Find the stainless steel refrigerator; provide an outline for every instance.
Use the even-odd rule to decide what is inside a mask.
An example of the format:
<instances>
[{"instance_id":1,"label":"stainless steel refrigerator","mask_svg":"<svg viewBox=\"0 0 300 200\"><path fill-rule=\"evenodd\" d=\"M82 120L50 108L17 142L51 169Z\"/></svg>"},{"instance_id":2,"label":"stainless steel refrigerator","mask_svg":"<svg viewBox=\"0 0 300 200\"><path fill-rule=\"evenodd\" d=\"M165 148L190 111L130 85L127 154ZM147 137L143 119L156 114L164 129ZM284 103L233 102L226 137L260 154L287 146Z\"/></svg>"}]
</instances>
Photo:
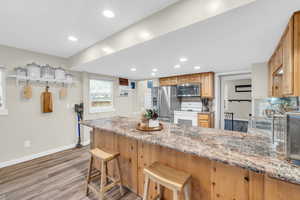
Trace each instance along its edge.
<instances>
[{"instance_id":1,"label":"stainless steel refrigerator","mask_svg":"<svg viewBox=\"0 0 300 200\"><path fill-rule=\"evenodd\" d=\"M177 96L177 87L175 86L164 86L160 87L156 87L152 88L152 102L153 108L158 110L159 118L159 119L163 121L174 122L174 111L176 110L180 110L180 102L178 97Z\"/></svg>"}]
</instances>

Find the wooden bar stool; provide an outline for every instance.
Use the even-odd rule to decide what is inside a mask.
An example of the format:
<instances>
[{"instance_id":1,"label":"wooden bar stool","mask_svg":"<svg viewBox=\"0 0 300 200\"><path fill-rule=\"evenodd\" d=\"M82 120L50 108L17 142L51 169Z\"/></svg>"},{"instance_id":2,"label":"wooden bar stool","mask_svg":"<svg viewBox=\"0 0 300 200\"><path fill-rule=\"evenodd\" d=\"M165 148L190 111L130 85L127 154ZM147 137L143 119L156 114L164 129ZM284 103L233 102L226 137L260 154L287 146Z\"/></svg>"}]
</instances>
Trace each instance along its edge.
<instances>
[{"instance_id":1,"label":"wooden bar stool","mask_svg":"<svg viewBox=\"0 0 300 200\"><path fill-rule=\"evenodd\" d=\"M90 151L91 155L89 168L88 171L87 181L86 188L86 197L90 191L88 190L92 190L95 194L96 193L99 198L99 200L102 200L104 196L104 193L112 188L118 184L119 184L120 190L121 195L123 195L122 181L122 177L120 169L119 160L120 153L116 153L112 154L106 152L100 149L96 148L91 150ZM107 165L108 162L113 160L115 159L117 167L118 175L118 179L116 180L113 178L108 176ZM93 175L92 176L93 164L94 159L97 159L101 161L101 171L100 171L96 169L97 173ZM96 187L98 186L91 181L94 179L99 178L100 176L100 187Z\"/></svg>"},{"instance_id":2,"label":"wooden bar stool","mask_svg":"<svg viewBox=\"0 0 300 200\"><path fill-rule=\"evenodd\" d=\"M150 180L151 180L156 183L157 183L159 192L158 196L153 199L162 199L163 187L167 188L173 191L173 200L178 200L178 194L183 191L184 191L184 196L185 200L190 200L190 193L191 175L186 173L167 166L162 164L158 162L154 162L150 167L144 169L145 177L144 191L143 200L147 200L149 185Z\"/></svg>"}]
</instances>

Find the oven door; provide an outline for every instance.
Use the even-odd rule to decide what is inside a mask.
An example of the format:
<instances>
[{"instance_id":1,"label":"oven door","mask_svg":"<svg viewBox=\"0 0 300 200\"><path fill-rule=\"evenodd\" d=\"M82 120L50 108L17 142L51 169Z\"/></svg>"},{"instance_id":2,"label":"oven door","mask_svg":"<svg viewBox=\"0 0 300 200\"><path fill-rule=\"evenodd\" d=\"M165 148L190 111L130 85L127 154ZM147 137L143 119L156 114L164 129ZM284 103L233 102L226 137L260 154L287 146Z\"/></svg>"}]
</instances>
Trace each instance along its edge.
<instances>
[{"instance_id":1,"label":"oven door","mask_svg":"<svg viewBox=\"0 0 300 200\"><path fill-rule=\"evenodd\" d=\"M198 113L194 112L184 111L175 111L174 114L174 123L177 124L183 124L193 126L198 126Z\"/></svg>"},{"instance_id":2,"label":"oven door","mask_svg":"<svg viewBox=\"0 0 300 200\"><path fill-rule=\"evenodd\" d=\"M201 95L201 85L199 84L184 84L182 85L178 85L177 88L177 96L180 97L200 97Z\"/></svg>"}]
</instances>

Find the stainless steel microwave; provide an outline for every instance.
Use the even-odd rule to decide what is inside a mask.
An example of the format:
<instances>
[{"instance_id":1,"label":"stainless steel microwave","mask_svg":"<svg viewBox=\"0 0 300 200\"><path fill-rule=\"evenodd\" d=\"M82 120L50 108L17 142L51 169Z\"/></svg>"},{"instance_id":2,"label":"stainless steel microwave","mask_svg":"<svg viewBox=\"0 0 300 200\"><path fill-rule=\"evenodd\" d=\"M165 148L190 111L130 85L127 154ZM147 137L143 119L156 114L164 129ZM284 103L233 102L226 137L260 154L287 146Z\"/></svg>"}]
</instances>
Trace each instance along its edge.
<instances>
[{"instance_id":1,"label":"stainless steel microwave","mask_svg":"<svg viewBox=\"0 0 300 200\"><path fill-rule=\"evenodd\" d=\"M285 137L286 143L285 141L286 146L286 150L287 158L289 159L296 160L300 160L300 112L290 112L285 114L285 123L286 121L285 129L285 133L286 139Z\"/></svg>"},{"instance_id":2,"label":"stainless steel microwave","mask_svg":"<svg viewBox=\"0 0 300 200\"><path fill-rule=\"evenodd\" d=\"M177 96L180 97L200 97L201 95L201 84L181 84L183 85L178 85L177 88Z\"/></svg>"}]
</instances>

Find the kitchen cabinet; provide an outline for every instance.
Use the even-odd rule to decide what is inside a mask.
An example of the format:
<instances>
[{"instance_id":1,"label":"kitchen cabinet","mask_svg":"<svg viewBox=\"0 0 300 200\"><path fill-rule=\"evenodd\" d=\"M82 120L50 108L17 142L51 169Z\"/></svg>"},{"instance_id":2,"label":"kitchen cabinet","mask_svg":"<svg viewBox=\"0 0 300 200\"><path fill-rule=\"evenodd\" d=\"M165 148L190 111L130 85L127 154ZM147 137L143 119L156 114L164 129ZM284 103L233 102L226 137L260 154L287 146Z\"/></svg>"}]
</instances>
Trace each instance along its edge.
<instances>
[{"instance_id":1,"label":"kitchen cabinet","mask_svg":"<svg viewBox=\"0 0 300 200\"><path fill-rule=\"evenodd\" d=\"M165 78L160 78L159 80L160 86L164 86L177 85L178 81L178 77L163 77Z\"/></svg>"},{"instance_id":2,"label":"kitchen cabinet","mask_svg":"<svg viewBox=\"0 0 300 200\"><path fill-rule=\"evenodd\" d=\"M204 97L209 98L213 98L214 96L214 73L210 72L206 73L201 74L201 84L202 82L201 88L202 92L201 96Z\"/></svg>"},{"instance_id":3,"label":"kitchen cabinet","mask_svg":"<svg viewBox=\"0 0 300 200\"><path fill-rule=\"evenodd\" d=\"M198 125L199 127L208 128L214 128L214 114L212 113L199 113L198 116Z\"/></svg>"},{"instance_id":4,"label":"kitchen cabinet","mask_svg":"<svg viewBox=\"0 0 300 200\"><path fill-rule=\"evenodd\" d=\"M161 78L159 79L160 85L161 86L177 85L191 83L197 84L197 83L201 84L201 96L205 98L214 98L214 73L212 72L208 72L206 73L191 74L172 77L167 77Z\"/></svg>"},{"instance_id":5,"label":"kitchen cabinet","mask_svg":"<svg viewBox=\"0 0 300 200\"><path fill-rule=\"evenodd\" d=\"M190 83L190 75L181 75L183 76L178 76L177 80L178 78L178 85L183 84Z\"/></svg>"},{"instance_id":6,"label":"kitchen cabinet","mask_svg":"<svg viewBox=\"0 0 300 200\"><path fill-rule=\"evenodd\" d=\"M269 88L268 95L271 97L281 97L300 96L300 81L298 77L300 76L300 12L296 12L292 16L282 37L277 47L269 61L269 73L268 77L269 83Z\"/></svg>"},{"instance_id":7,"label":"kitchen cabinet","mask_svg":"<svg viewBox=\"0 0 300 200\"><path fill-rule=\"evenodd\" d=\"M282 68L283 73L282 82L282 91L283 95L288 96L293 94L293 84L294 80L293 73L294 73L293 64L293 20L291 20L284 36L282 44L283 46L283 50L282 59L283 57Z\"/></svg>"}]
</instances>

